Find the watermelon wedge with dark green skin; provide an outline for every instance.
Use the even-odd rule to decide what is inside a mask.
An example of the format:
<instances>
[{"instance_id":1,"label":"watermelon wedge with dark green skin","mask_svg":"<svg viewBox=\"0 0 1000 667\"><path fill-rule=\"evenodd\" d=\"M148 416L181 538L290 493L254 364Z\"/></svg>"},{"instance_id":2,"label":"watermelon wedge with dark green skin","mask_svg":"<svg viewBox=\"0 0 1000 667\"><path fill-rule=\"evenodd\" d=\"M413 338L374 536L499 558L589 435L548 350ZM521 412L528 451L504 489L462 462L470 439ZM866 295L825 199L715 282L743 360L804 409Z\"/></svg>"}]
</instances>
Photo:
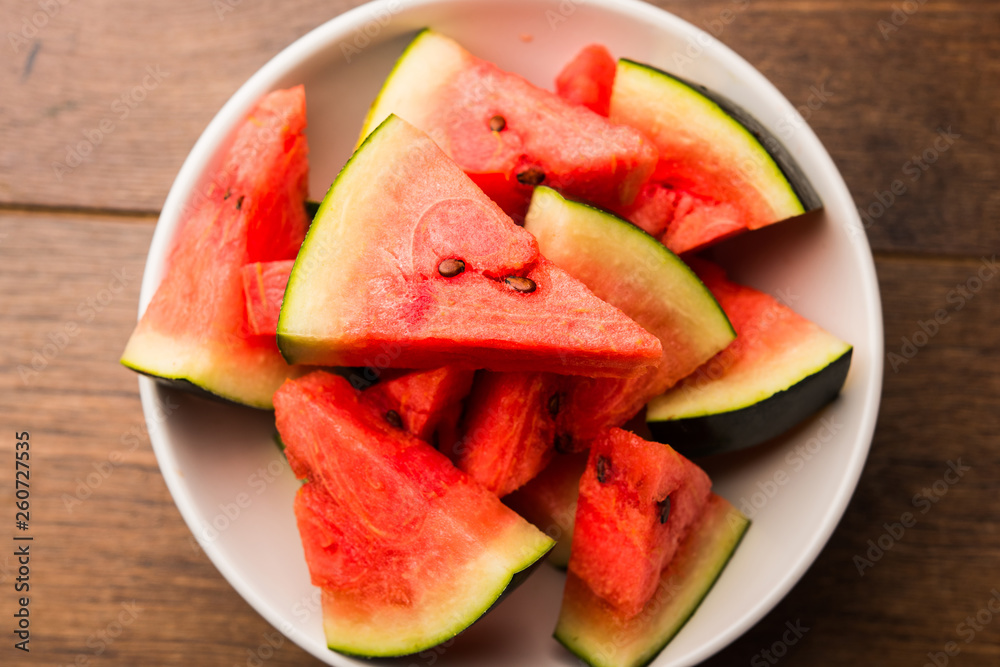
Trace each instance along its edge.
<instances>
[{"instance_id":1,"label":"watermelon wedge with dark green skin","mask_svg":"<svg viewBox=\"0 0 1000 667\"><path fill-rule=\"evenodd\" d=\"M428 368L446 365L503 370L534 370L573 374L625 377L640 373L662 355L659 341L620 311L593 295L586 287L543 257L533 236L513 223L426 134L392 115L359 148L330 188L299 252L283 299L277 341L288 362L341 366L372 365L372 359L385 354L395 367Z\"/></svg>"},{"instance_id":2,"label":"watermelon wedge with dark green skin","mask_svg":"<svg viewBox=\"0 0 1000 667\"><path fill-rule=\"evenodd\" d=\"M592 667L641 667L650 663L682 628L708 594L736 550L750 524L749 520L722 497L711 493L696 524L679 547L670 563L661 573L657 587L651 598L639 613L629 618L592 591L587 584L572 572L568 573L555 638Z\"/></svg>"},{"instance_id":3,"label":"watermelon wedge with dark green skin","mask_svg":"<svg viewBox=\"0 0 1000 667\"><path fill-rule=\"evenodd\" d=\"M628 206L652 171L658 154L649 141L634 129L610 123L607 119L470 54L456 42L431 30L421 31L401 56L370 111L360 135L363 140L392 112L429 134L491 198L516 220L523 218L534 186L541 183L604 207Z\"/></svg>"},{"instance_id":4,"label":"watermelon wedge with dark green skin","mask_svg":"<svg viewBox=\"0 0 1000 667\"><path fill-rule=\"evenodd\" d=\"M702 470L668 446L644 440L635 434L616 428L607 430L592 443L586 470L581 478L569 570L594 592L626 617L637 615L654 594L662 569L670 562L683 539L697 523L710 494L711 481Z\"/></svg>"},{"instance_id":5,"label":"watermelon wedge with dark green skin","mask_svg":"<svg viewBox=\"0 0 1000 667\"><path fill-rule=\"evenodd\" d=\"M523 486L504 498L504 503L556 541L556 545L549 554L548 562L556 567L565 569L569 563L575 516L579 492L579 481L587 465L588 453L581 453L556 455L544 470Z\"/></svg>"},{"instance_id":6,"label":"watermelon wedge with dark green skin","mask_svg":"<svg viewBox=\"0 0 1000 667\"><path fill-rule=\"evenodd\" d=\"M633 204L612 208L662 240L667 247L678 254L694 251L740 232L760 228L821 207L821 201L788 151L752 116L721 95L652 67L624 59L618 61L608 119L641 130L656 146L660 155L655 171Z\"/></svg>"},{"instance_id":7,"label":"watermelon wedge with dark green skin","mask_svg":"<svg viewBox=\"0 0 1000 667\"><path fill-rule=\"evenodd\" d=\"M298 478L308 480L296 496L295 509L312 582L322 589L323 621L328 647L339 652L369 657L411 655L446 641L476 621L550 549L553 542L505 506L430 446L389 422L341 377L320 371L285 383L275 395L276 421L292 468Z\"/></svg>"},{"instance_id":8,"label":"watermelon wedge with dark green skin","mask_svg":"<svg viewBox=\"0 0 1000 667\"><path fill-rule=\"evenodd\" d=\"M550 373L499 373L483 371L478 373L467 403L461 438L454 448L452 458L457 466L499 497L503 497L522 486L544 469L555 453L553 445L565 377Z\"/></svg>"},{"instance_id":9,"label":"watermelon wedge with dark green skin","mask_svg":"<svg viewBox=\"0 0 1000 667\"><path fill-rule=\"evenodd\" d=\"M293 259L309 225L303 205L306 196L308 171L304 88L300 87L272 92L259 101L239 127L217 170L208 178L207 195L188 210L178 227L162 280L128 342L120 361L130 368L182 388L195 387L219 397L260 408L272 407L272 395L285 379L301 373L301 369L289 366L279 354L273 335L256 335L248 319L242 271L247 264Z\"/></svg>"},{"instance_id":10,"label":"watermelon wedge with dark green skin","mask_svg":"<svg viewBox=\"0 0 1000 667\"><path fill-rule=\"evenodd\" d=\"M672 389L651 401L647 410L647 421L654 438L667 443L688 456L701 456L753 446L777 436L813 414L837 396L848 375L853 348L763 292L730 281L722 268L703 260L691 259L691 264L725 310L738 334L737 340Z\"/></svg>"},{"instance_id":11,"label":"watermelon wedge with dark green skin","mask_svg":"<svg viewBox=\"0 0 1000 667\"><path fill-rule=\"evenodd\" d=\"M556 79L556 90L558 95L569 102L584 106L601 115L608 116L611 96L616 69L616 63L607 48L599 44L592 44L583 48L560 72Z\"/></svg>"},{"instance_id":12,"label":"watermelon wedge with dark green skin","mask_svg":"<svg viewBox=\"0 0 1000 667\"><path fill-rule=\"evenodd\" d=\"M419 439L430 442L442 419L469 394L472 387L474 371L452 366L447 366L436 369L409 372L393 377L385 377L376 385L364 391L364 399L387 417L390 422L398 421L400 426Z\"/></svg>"},{"instance_id":13,"label":"watermelon wedge with dark green skin","mask_svg":"<svg viewBox=\"0 0 1000 667\"><path fill-rule=\"evenodd\" d=\"M617 380L602 378L575 378L567 383L565 407L558 419L561 451L582 451L603 429L624 424L652 398L657 396L730 344L736 335L724 313L711 294L684 262L648 234L614 215L564 198L545 186L537 188L524 227L536 237L543 254L587 286L600 297L623 311L659 339L663 352L657 365L636 378Z\"/></svg>"}]
</instances>

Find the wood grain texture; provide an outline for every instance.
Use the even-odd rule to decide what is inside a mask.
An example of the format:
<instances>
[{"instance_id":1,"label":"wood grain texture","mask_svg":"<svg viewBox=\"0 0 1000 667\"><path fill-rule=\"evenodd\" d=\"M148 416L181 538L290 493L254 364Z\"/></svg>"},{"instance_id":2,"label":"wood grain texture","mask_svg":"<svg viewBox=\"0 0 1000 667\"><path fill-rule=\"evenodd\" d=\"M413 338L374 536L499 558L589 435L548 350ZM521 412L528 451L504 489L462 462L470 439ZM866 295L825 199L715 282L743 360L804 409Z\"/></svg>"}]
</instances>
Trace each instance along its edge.
<instances>
[{"instance_id":1,"label":"wood grain texture","mask_svg":"<svg viewBox=\"0 0 1000 667\"><path fill-rule=\"evenodd\" d=\"M68 0L24 43L9 37L41 10L36 0L0 0L4 58L0 58L0 417L5 433L30 430L38 485L34 488L33 641L29 657L0 643L2 665L246 665L278 643L266 665L315 665L316 661L279 635L236 594L193 541L163 482L144 431L135 376L116 363L134 322L140 277L157 212L182 160L217 109L254 70L294 39L357 1L230 2L226 11L210 0L179 0L168 5L107 0ZM974 282L984 262L1000 250L1000 97L1000 6L994 0L928 2L885 39L878 28L900 1L822 0L681 1L656 3L711 31L726 10L739 9L717 36L766 74L796 106L828 97L807 119L833 156L859 206L867 210L898 179L907 191L868 225L881 283L888 352L884 394L872 452L849 510L818 560L786 600L708 665L922 665L953 640L962 651L950 664L983 665L1000 663L1000 618L982 625L967 644L958 624L983 609L1000 581L1000 454L996 435L1000 430L1000 278ZM919 521L861 576L855 561L907 510ZM913 497L942 478L950 460L972 468L923 514ZM934 145L939 127L961 134L914 180L906 164ZM0 616L13 614L14 557L0 553ZM52 166L98 130L102 139L80 165L58 176ZM143 84L149 68L166 74L124 118L118 100ZM940 310L947 319L910 358L908 348ZM774 647L797 621L809 629L794 645ZM13 496L10 475L0 475L0 500L7 508ZM9 462L14 441L0 437L0 457Z\"/></svg>"},{"instance_id":2,"label":"wood grain texture","mask_svg":"<svg viewBox=\"0 0 1000 667\"><path fill-rule=\"evenodd\" d=\"M145 431L135 374L116 363L135 321L140 278L153 228L152 219L0 213L0 291L3 295L0 328L5 345L0 354L0 421L3 427L2 458L11 462L14 431L29 431L32 445L32 529L31 612L33 620L30 657L5 642L0 646L0 665L73 664L77 657L106 665L245 664L248 648L255 651L270 638L282 644L269 665L310 664L301 650L282 638L241 599L210 563L182 521L159 472ZM11 590L18 567L11 549L0 555L0 611L9 619L15 611ZM12 474L0 475L0 496L7 507L13 506ZM59 341L69 322L78 325L78 333Z\"/></svg>"},{"instance_id":3,"label":"wood grain texture","mask_svg":"<svg viewBox=\"0 0 1000 667\"><path fill-rule=\"evenodd\" d=\"M840 167L859 207L877 212L869 231L875 249L957 253L979 253L1000 245L999 227L980 223L1000 218L1000 194L994 186L1000 176L1000 98L993 94L1000 84L1000 6L989 2L926 3L894 32L880 32L879 21L892 21L893 3L779 2L717 0L697 3L689 1L658 3L712 33L759 68L803 112ZM6 45L14 57L3 59L0 71L0 202L140 211L157 211L184 157L217 109L254 71L296 37L359 2L299 0L279 5L256 0L235 3L182 0L160 9L121 0L94 0L66 3L30 40L18 39ZM15 27L38 12L37 3L5 1ZM881 213L876 194L888 190L895 179L904 182L907 192ZM959 134L947 151L933 154L941 127ZM929 169L910 162L928 152Z\"/></svg>"}]
</instances>

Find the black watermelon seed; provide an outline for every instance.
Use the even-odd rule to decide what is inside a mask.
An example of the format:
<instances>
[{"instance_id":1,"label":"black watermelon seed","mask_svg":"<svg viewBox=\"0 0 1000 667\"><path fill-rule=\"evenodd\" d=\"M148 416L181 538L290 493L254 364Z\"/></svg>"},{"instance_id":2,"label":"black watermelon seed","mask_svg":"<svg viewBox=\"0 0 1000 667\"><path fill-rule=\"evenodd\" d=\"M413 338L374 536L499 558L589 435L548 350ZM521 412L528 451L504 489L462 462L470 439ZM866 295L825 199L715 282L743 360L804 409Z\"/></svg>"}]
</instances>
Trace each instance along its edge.
<instances>
[{"instance_id":1,"label":"black watermelon seed","mask_svg":"<svg viewBox=\"0 0 1000 667\"><path fill-rule=\"evenodd\" d=\"M465 272L465 264L463 260L457 259L445 259L439 264L438 269L439 273L444 277L453 277Z\"/></svg>"},{"instance_id":2,"label":"black watermelon seed","mask_svg":"<svg viewBox=\"0 0 1000 667\"><path fill-rule=\"evenodd\" d=\"M611 472L611 464L610 460L602 456L598 456L596 464L596 472L598 483L606 483Z\"/></svg>"},{"instance_id":3,"label":"black watermelon seed","mask_svg":"<svg viewBox=\"0 0 1000 667\"><path fill-rule=\"evenodd\" d=\"M495 115L490 119L489 124L490 130L495 132L499 132L505 129L506 125L506 122L504 117L500 115Z\"/></svg>"},{"instance_id":4,"label":"black watermelon seed","mask_svg":"<svg viewBox=\"0 0 1000 667\"><path fill-rule=\"evenodd\" d=\"M567 433L561 433L556 435L554 442L554 447L558 454L568 454L572 453L572 444L573 440L571 435Z\"/></svg>"},{"instance_id":5,"label":"black watermelon seed","mask_svg":"<svg viewBox=\"0 0 1000 667\"><path fill-rule=\"evenodd\" d=\"M550 398L548 402L548 410L551 417L555 418L558 414L560 410L561 406L561 402L562 398L560 393L554 393Z\"/></svg>"},{"instance_id":6,"label":"black watermelon seed","mask_svg":"<svg viewBox=\"0 0 1000 667\"><path fill-rule=\"evenodd\" d=\"M403 425L401 417L397 411L390 409L385 414L385 418L387 422L391 425L396 428L402 428Z\"/></svg>"},{"instance_id":7,"label":"black watermelon seed","mask_svg":"<svg viewBox=\"0 0 1000 667\"><path fill-rule=\"evenodd\" d=\"M533 293L536 289L536 284L530 279L518 276L507 276L504 280L507 286L521 293Z\"/></svg>"},{"instance_id":8,"label":"black watermelon seed","mask_svg":"<svg viewBox=\"0 0 1000 667\"><path fill-rule=\"evenodd\" d=\"M531 167L515 175L518 181L518 182L525 185L536 186L541 184L545 179L546 175L542 170L536 167Z\"/></svg>"},{"instance_id":9,"label":"black watermelon seed","mask_svg":"<svg viewBox=\"0 0 1000 667\"><path fill-rule=\"evenodd\" d=\"M241 210L244 199L245 196L241 195L238 199L236 203L236 208L237 210Z\"/></svg>"},{"instance_id":10,"label":"black watermelon seed","mask_svg":"<svg viewBox=\"0 0 1000 667\"><path fill-rule=\"evenodd\" d=\"M660 524L666 524L669 518L671 509L671 500L668 495L665 499L657 503L659 511L659 520Z\"/></svg>"}]
</instances>

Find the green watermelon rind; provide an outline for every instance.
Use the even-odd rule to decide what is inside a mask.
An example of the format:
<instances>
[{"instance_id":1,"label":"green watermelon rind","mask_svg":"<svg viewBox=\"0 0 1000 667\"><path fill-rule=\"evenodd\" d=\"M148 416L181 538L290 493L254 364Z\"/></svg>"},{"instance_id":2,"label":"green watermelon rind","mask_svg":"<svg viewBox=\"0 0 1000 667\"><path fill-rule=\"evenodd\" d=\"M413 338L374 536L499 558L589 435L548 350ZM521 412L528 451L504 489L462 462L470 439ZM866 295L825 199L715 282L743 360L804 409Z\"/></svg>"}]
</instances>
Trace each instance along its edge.
<instances>
[{"instance_id":1,"label":"green watermelon rind","mask_svg":"<svg viewBox=\"0 0 1000 667\"><path fill-rule=\"evenodd\" d=\"M344 655L368 659L373 658L394 658L414 655L441 645L457 636L477 622L496 607L505 598L527 580L530 576L544 561L546 556L556 543L539 531L538 548L534 550L525 552L525 557L511 566L509 578L493 589L485 596L473 586L469 588L476 591L482 602L460 620L442 628L440 632L397 649L374 651L360 648L348 642L337 641L331 638L331 632L327 631L327 648Z\"/></svg>"},{"instance_id":2,"label":"green watermelon rind","mask_svg":"<svg viewBox=\"0 0 1000 667\"><path fill-rule=\"evenodd\" d=\"M722 398L717 394L707 394L706 387L680 386L651 400L648 406L647 421L660 422L691 419L733 412L759 405L768 400L778 397L784 392L794 392L796 386L839 364L844 366L837 388L843 383L854 347L820 328L809 339L794 341L797 348L812 347L816 352L808 366L787 366L783 369L780 360L767 364L768 371L766 384L752 377L752 381L727 383L724 378L711 384L726 384Z\"/></svg>"},{"instance_id":3,"label":"green watermelon rind","mask_svg":"<svg viewBox=\"0 0 1000 667\"><path fill-rule=\"evenodd\" d=\"M697 317L688 333L690 344L700 347L703 362L735 340L736 332L717 300L692 269L678 256L644 230L609 212L589 204L565 198L554 190L545 186L536 186L531 207L539 212L533 214L531 208L523 226L537 237L542 254L585 284L600 297L619 308L642 325L641 314L632 311L611 293L616 284L604 289L596 281L614 280L611 272L602 270L599 275L584 276L579 270L587 268L580 263L584 245L574 237L590 232L599 245L593 246L609 261L646 254L660 266L654 268L657 274L655 282L662 293L671 295L670 309L677 312L682 301L677 295L683 294ZM559 210L564 216L543 214L546 208ZM567 222L561 225L559 217L565 217Z\"/></svg>"},{"instance_id":4,"label":"green watermelon rind","mask_svg":"<svg viewBox=\"0 0 1000 667\"><path fill-rule=\"evenodd\" d=\"M721 404L714 400L690 401L692 394L697 398L697 389L682 387L653 399L647 406L647 424L655 440L668 443L681 454L691 458L752 447L778 436L811 416L838 396L849 372L853 347L838 340L833 349L822 350L814 365L793 369L797 374L786 377L783 388L773 391L743 384L732 387L729 404Z\"/></svg>"},{"instance_id":5,"label":"green watermelon rind","mask_svg":"<svg viewBox=\"0 0 1000 667\"><path fill-rule=\"evenodd\" d=\"M594 667L643 667L653 661L658 655L683 628L710 592L733 556L750 526L750 521L722 497L712 494L708 507L661 577L661 583L654 597L636 618L624 623L609 621L609 605L589 590L582 581L568 582L554 637L575 655ZM649 631L644 634L638 633L643 622Z\"/></svg>"},{"instance_id":6,"label":"green watermelon rind","mask_svg":"<svg viewBox=\"0 0 1000 667\"><path fill-rule=\"evenodd\" d=\"M298 288L298 284L303 278L303 274L308 272L305 263L310 255L309 251L319 232L320 225L311 224L307 231L289 276L282 302L276 332L277 345L280 353L287 363L294 364L293 360L299 352L299 345L295 343L286 331L289 314L289 309L285 307L290 301L289 296ZM313 220L321 220L328 210L330 201L337 185L349 170L361 152L361 148L370 142L377 133L373 132L366 137L341 169L329 188L316 210Z\"/></svg>"},{"instance_id":7,"label":"green watermelon rind","mask_svg":"<svg viewBox=\"0 0 1000 667\"><path fill-rule=\"evenodd\" d=\"M396 80L407 63L411 61L410 57L421 49L427 39L432 39L436 34L429 28L423 28L418 32L399 57L384 82L382 87L370 106L363 123L356 149L360 146L372 132L384 119L387 115L384 103L388 91L395 88ZM420 82L426 84L426 78ZM408 82L403 82L404 87Z\"/></svg>"},{"instance_id":8,"label":"green watermelon rind","mask_svg":"<svg viewBox=\"0 0 1000 667\"><path fill-rule=\"evenodd\" d=\"M644 75L644 97L657 100L668 109L676 99L685 99L699 108L704 117L713 120L728 138L714 137L714 143L724 140L740 145L746 157L760 169L760 178L754 179L756 188L766 188L766 200L774 207L781 219L793 217L822 207L822 202L800 167L790 153L766 127L744 109L721 94L650 65L623 58L618 61L620 70L615 82L623 72Z\"/></svg>"}]
</instances>

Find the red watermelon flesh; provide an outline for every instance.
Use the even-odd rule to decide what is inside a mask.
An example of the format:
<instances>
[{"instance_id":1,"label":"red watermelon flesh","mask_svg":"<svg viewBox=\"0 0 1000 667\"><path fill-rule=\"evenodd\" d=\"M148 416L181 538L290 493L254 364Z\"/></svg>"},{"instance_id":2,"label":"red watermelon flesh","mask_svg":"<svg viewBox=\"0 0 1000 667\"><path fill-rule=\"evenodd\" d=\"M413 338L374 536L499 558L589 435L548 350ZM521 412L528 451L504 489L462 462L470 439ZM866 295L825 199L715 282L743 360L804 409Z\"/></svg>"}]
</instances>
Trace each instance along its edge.
<instances>
[{"instance_id":1,"label":"red watermelon flesh","mask_svg":"<svg viewBox=\"0 0 1000 667\"><path fill-rule=\"evenodd\" d=\"M569 570L625 616L637 615L655 591L661 572L670 562L678 546L701 514L710 495L711 481L702 470L666 445L646 441L635 434L618 429L610 429L593 443L585 472L581 480Z\"/></svg>"},{"instance_id":2,"label":"red watermelon flesh","mask_svg":"<svg viewBox=\"0 0 1000 667\"><path fill-rule=\"evenodd\" d=\"M516 575L543 555L552 543L426 443L387 422L344 378L324 372L316 372L284 384L275 395L276 422L290 463L297 476L308 480L296 497L295 508L312 581L322 589L324 624L329 647L342 652L370 656L406 655L439 644L468 626L491 606Z\"/></svg>"},{"instance_id":3,"label":"red watermelon flesh","mask_svg":"<svg viewBox=\"0 0 1000 667\"><path fill-rule=\"evenodd\" d=\"M417 438L430 442L440 422L453 407L460 404L472 387L474 371L453 366L446 366L436 369L409 372L395 377L386 378L363 393L364 400L374 406L384 415L391 410L396 412L403 427Z\"/></svg>"},{"instance_id":4,"label":"red watermelon flesh","mask_svg":"<svg viewBox=\"0 0 1000 667\"><path fill-rule=\"evenodd\" d=\"M517 221L525 215L533 186L540 183L607 208L629 205L656 163L657 153L649 141L633 128L611 123L603 117L474 56L452 40L427 29L414 40L401 57L371 109L361 134L362 140L392 112L428 133L492 199Z\"/></svg>"},{"instance_id":5,"label":"red watermelon flesh","mask_svg":"<svg viewBox=\"0 0 1000 667\"><path fill-rule=\"evenodd\" d=\"M555 451L556 417L563 399L561 393L564 377L549 373L499 373L486 371L478 373L468 401L463 426L463 436L455 448L453 459L457 466L500 497L505 496L535 477L550 461Z\"/></svg>"},{"instance_id":6,"label":"red watermelon flesh","mask_svg":"<svg viewBox=\"0 0 1000 667\"><path fill-rule=\"evenodd\" d=\"M294 261L294 259L269 262L257 262L243 266L242 275L248 322L253 333L257 335L275 335L283 296Z\"/></svg>"},{"instance_id":7,"label":"red watermelon flesh","mask_svg":"<svg viewBox=\"0 0 1000 667\"><path fill-rule=\"evenodd\" d=\"M468 368L548 371L571 374L628 377L656 362L662 349L658 339L542 256L533 235L516 225L424 134L396 116L391 116L371 135L339 175L314 219L289 279L278 327L278 341L286 358L296 363L349 366L364 365L390 347L397 367L424 368L455 364Z\"/></svg>"},{"instance_id":8,"label":"red watermelon flesh","mask_svg":"<svg viewBox=\"0 0 1000 667\"><path fill-rule=\"evenodd\" d=\"M616 63L607 48L599 44L592 44L585 47L561 70L556 80L556 88L558 95L569 102L583 106L603 116L608 116L612 90L616 69Z\"/></svg>"},{"instance_id":9,"label":"red watermelon flesh","mask_svg":"<svg viewBox=\"0 0 1000 667\"><path fill-rule=\"evenodd\" d=\"M442 411L432 442L438 450L444 453L451 458L461 437L461 423L465 408L465 401L461 401L452 404Z\"/></svg>"},{"instance_id":10,"label":"red watermelon flesh","mask_svg":"<svg viewBox=\"0 0 1000 667\"><path fill-rule=\"evenodd\" d=\"M691 253L704 246L721 241L747 229L742 213L734 205L697 196L664 184L651 182L644 185L633 204L617 212L659 240L666 246L676 253Z\"/></svg>"},{"instance_id":11,"label":"red watermelon flesh","mask_svg":"<svg viewBox=\"0 0 1000 667\"><path fill-rule=\"evenodd\" d=\"M237 131L217 170L209 178L200 198L188 207L178 227L162 281L131 336L122 357L122 363L138 371L161 378L186 381L227 399L269 409L273 393L285 378L298 373L281 358L272 336L256 336L247 314L242 272L245 264L293 259L309 225L302 202L306 199L308 170L304 89L300 86L267 94L251 111Z\"/></svg>"}]
</instances>

